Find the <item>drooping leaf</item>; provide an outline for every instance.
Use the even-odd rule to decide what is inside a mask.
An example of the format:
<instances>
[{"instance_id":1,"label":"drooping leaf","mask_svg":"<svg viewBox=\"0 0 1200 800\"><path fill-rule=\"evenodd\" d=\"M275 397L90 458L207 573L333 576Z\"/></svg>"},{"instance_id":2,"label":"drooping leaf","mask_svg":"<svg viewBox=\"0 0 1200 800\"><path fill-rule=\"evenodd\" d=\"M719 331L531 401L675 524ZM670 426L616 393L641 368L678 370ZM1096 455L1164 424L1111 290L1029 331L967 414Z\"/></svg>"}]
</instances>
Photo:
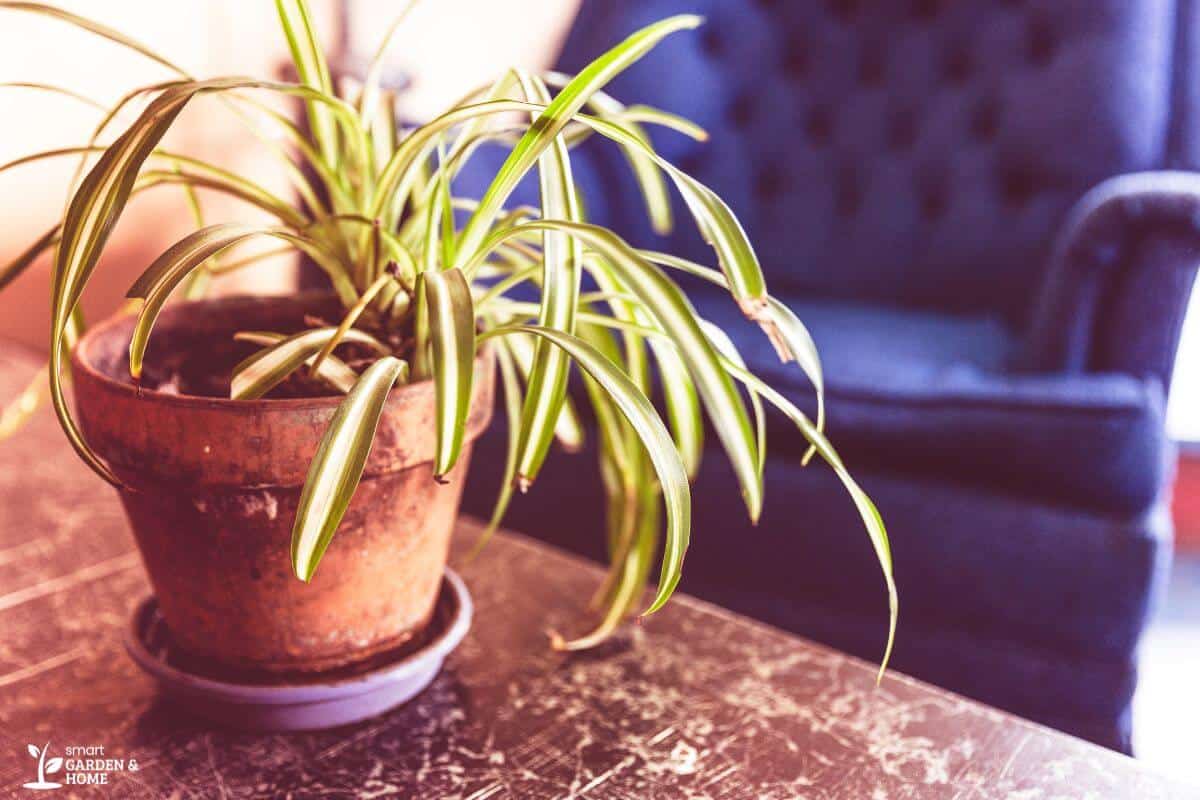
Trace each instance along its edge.
<instances>
[{"instance_id":1,"label":"drooping leaf","mask_svg":"<svg viewBox=\"0 0 1200 800\"><path fill-rule=\"evenodd\" d=\"M495 351L501 379L507 423L508 442L503 476L489 521L467 557L468 562L477 556L499 527L512 499L515 484L522 401L522 391L513 356L506 345L516 337L509 337L507 341L498 339Z\"/></svg>"},{"instance_id":2,"label":"drooping leaf","mask_svg":"<svg viewBox=\"0 0 1200 800\"><path fill-rule=\"evenodd\" d=\"M576 114L573 119L626 148L639 151L665 171L677 187L704 238L715 251L731 292L747 316L761 324L768 324L763 316L766 304L765 279L753 247L735 214L717 194L658 155L644 140L617 123L583 114Z\"/></svg>"},{"instance_id":3,"label":"drooping leaf","mask_svg":"<svg viewBox=\"0 0 1200 800\"><path fill-rule=\"evenodd\" d=\"M732 340L725 331L707 320L698 319L707 336L724 358L744 369L746 365ZM763 479L766 457L766 420L762 400L756 392L750 390L750 400L754 417L756 436L758 461L757 467L760 480Z\"/></svg>"},{"instance_id":4,"label":"drooping leaf","mask_svg":"<svg viewBox=\"0 0 1200 800\"><path fill-rule=\"evenodd\" d=\"M389 391L404 372L405 362L386 355L367 368L338 408L315 454L299 499L292 537L291 558L295 575L305 582L310 581L343 517L361 477Z\"/></svg>"},{"instance_id":5,"label":"drooping leaf","mask_svg":"<svg viewBox=\"0 0 1200 800\"><path fill-rule=\"evenodd\" d=\"M769 332L773 331L776 335L775 347L785 362L794 360L813 385L817 396L817 418L816 423L818 430L824 430L825 408L823 373L818 351L810 333L800 320L787 306L777 299L769 296L767 310L772 326ZM673 255L645 250L638 251L648 261L685 272L727 289L729 285L721 272ZM802 460L805 464L816 451L811 447Z\"/></svg>"},{"instance_id":6,"label":"drooping leaf","mask_svg":"<svg viewBox=\"0 0 1200 800\"><path fill-rule=\"evenodd\" d=\"M472 394L475 348L475 322L470 288L460 269L451 269L444 271L428 271L421 274L423 293L428 309L428 321L436 399L436 418L437 440L434 469L436 478L440 480L452 469L461 451Z\"/></svg>"},{"instance_id":7,"label":"drooping leaf","mask_svg":"<svg viewBox=\"0 0 1200 800\"><path fill-rule=\"evenodd\" d=\"M565 451L575 452L582 448L584 437L584 426L569 395L564 398L564 402L554 429L555 436ZM526 382L533 367L537 340L533 337L512 336L504 338L503 343L510 353L520 374ZM536 321L539 310L535 308L519 322L530 323ZM520 435L521 426L519 422L514 428L516 435ZM506 325L516 321L505 318Z\"/></svg>"},{"instance_id":8,"label":"drooping leaf","mask_svg":"<svg viewBox=\"0 0 1200 800\"><path fill-rule=\"evenodd\" d=\"M561 417L566 391L569 362L566 353L546 341L538 340L532 363L527 374L527 389L521 419L517 475L519 486L526 487L535 479L548 451ZM542 301L538 319L539 325L570 333L574 333L574 319L579 300L583 255L582 242L559 231L544 229L542 243ZM573 188L574 183L570 160L565 143L557 136L538 160L541 217L580 221L581 213ZM517 79L527 98L536 102L547 102L550 94L542 82L522 70L516 70Z\"/></svg>"},{"instance_id":9,"label":"drooping leaf","mask_svg":"<svg viewBox=\"0 0 1200 800\"><path fill-rule=\"evenodd\" d=\"M330 355L319 365L315 364L315 356L311 356L305 363L317 376L342 393L348 393L358 378L358 374L338 357ZM234 335L234 340L265 346L275 345L288 337L284 334L266 331L241 331Z\"/></svg>"},{"instance_id":10,"label":"drooping leaf","mask_svg":"<svg viewBox=\"0 0 1200 800\"><path fill-rule=\"evenodd\" d=\"M241 400L249 400L263 397L299 367L314 358L338 332L336 328L326 327L303 331L283 339L249 356L232 369L230 398ZM388 352L387 348L367 333L352 329L342 333L341 340L365 345L381 356Z\"/></svg>"},{"instance_id":11,"label":"drooping leaf","mask_svg":"<svg viewBox=\"0 0 1200 800\"><path fill-rule=\"evenodd\" d=\"M50 362L50 387L53 406L70 444L84 462L105 480L115 485L121 485L111 471L87 444L73 417L63 390L64 332L103 249L131 194L140 169L189 100L199 94L255 88L302 96L328 105L346 119L349 126L357 126L357 118L341 101L312 91L308 87L239 78L202 81L182 81L168 84L139 117L102 155L80 185L65 215L53 272Z\"/></svg>"},{"instance_id":12,"label":"drooping leaf","mask_svg":"<svg viewBox=\"0 0 1200 800\"><path fill-rule=\"evenodd\" d=\"M135 379L140 378L144 355L151 332L160 312L175 289L182 284L189 274L210 258L229 248L254 237L264 236L281 239L310 253L317 250L317 244L286 230L231 223L222 223L195 231L169 248L153 262L128 291L127 297L144 299L132 336L129 353L130 373ZM353 289L345 286L342 291L353 296Z\"/></svg>"},{"instance_id":13,"label":"drooping leaf","mask_svg":"<svg viewBox=\"0 0 1200 800\"><path fill-rule=\"evenodd\" d=\"M796 426L832 469L851 497L864 524L880 565L888 594L889 610L889 625L886 645L878 675L881 681L892 653L898 617L898 599L889 540L883 520L875 505L852 477L839 456L822 432L789 400L748 371L727 360L726 367L732 375L784 413Z\"/></svg>"},{"instance_id":14,"label":"drooping leaf","mask_svg":"<svg viewBox=\"0 0 1200 800\"><path fill-rule=\"evenodd\" d=\"M653 465L663 492L667 519L666 541L659 585L654 600L644 613L649 614L661 608L671 596L680 579L683 560L689 543L691 526L691 500L687 474L670 434L648 399L623 372L591 345L579 338L563 332L538 326L524 325L492 329L481 335L481 339L517 333L534 333L561 348L605 390L637 433Z\"/></svg>"},{"instance_id":15,"label":"drooping leaf","mask_svg":"<svg viewBox=\"0 0 1200 800\"><path fill-rule=\"evenodd\" d=\"M461 267L471 258L482 243L498 212L521 179L592 95L645 55L664 38L674 32L697 27L703 20L695 15L677 15L646 26L594 60L576 75L556 96L513 149L484 194L477 209L463 229L458 262L454 265Z\"/></svg>"},{"instance_id":16,"label":"drooping leaf","mask_svg":"<svg viewBox=\"0 0 1200 800\"><path fill-rule=\"evenodd\" d=\"M648 575L658 542L660 521L658 495L648 481L643 481L639 491L638 506L641 512L636 518L632 546L622 555L617 556L618 576L609 594L608 609L596 627L586 635L568 641L556 632L551 632L551 645L555 650L576 651L589 649L601 643L615 632L644 592Z\"/></svg>"},{"instance_id":17,"label":"drooping leaf","mask_svg":"<svg viewBox=\"0 0 1200 800\"><path fill-rule=\"evenodd\" d=\"M757 521L762 504L762 485L758 475L755 439L743 401L728 374L721 368L717 352L699 326L696 311L681 290L658 269L643 259L617 235L598 226L554 220L537 220L522 223L518 228L528 230L560 230L578 238L599 254L619 276L627 290L637 295L643 308L650 313L679 349L680 356L690 372L713 425L733 466L751 519ZM503 239L512 236L516 228L494 234L482 250L486 251Z\"/></svg>"}]
</instances>

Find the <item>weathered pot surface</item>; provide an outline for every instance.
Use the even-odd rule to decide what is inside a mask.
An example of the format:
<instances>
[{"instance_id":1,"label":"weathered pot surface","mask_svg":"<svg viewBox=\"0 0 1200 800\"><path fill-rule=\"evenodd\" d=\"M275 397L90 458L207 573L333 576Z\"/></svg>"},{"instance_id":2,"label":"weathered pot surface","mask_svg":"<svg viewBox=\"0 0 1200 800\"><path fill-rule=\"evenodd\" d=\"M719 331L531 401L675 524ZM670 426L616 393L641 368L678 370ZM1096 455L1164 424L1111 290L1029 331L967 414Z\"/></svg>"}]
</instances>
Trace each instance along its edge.
<instances>
[{"instance_id":1,"label":"weathered pot surface","mask_svg":"<svg viewBox=\"0 0 1200 800\"><path fill-rule=\"evenodd\" d=\"M473 397L462 456L443 485L433 480L435 389L430 381L395 388L388 399L360 485L311 583L302 583L291 571L289 544L297 502L313 454L340 401L338 396L244 401L176 394L134 386L127 371L128 347L134 318L119 315L90 330L75 347L73 361L79 421L86 439L125 484L120 495L173 641L186 652L233 667L277 672L322 670L343 666L405 644L427 625L440 584L473 442L491 420L492 364L486 353L477 359ZM160 316L146 357L147 370L178 354L226 348L236 330L299 330L308 314L329 304L326 295L305 294L286 298L242 297L175 304Z\"/></svg>"}]
</instances>

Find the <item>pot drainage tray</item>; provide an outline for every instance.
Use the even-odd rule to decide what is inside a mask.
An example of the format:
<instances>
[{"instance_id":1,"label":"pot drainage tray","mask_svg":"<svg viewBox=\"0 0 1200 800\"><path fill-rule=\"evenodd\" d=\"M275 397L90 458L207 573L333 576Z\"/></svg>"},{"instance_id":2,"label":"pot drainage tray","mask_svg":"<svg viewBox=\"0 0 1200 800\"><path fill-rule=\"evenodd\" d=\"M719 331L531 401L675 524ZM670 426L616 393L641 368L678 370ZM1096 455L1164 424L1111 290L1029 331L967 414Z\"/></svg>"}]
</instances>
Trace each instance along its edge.
<instances>
[{"instance_id":1,"label":"pot drainage tray","mask_svg":"<svg viewBox=\"0 0 1200 800\"><path fill-rule=\"evenodd\" d=\"M266 731L292 731L328 728L361 721L400 705L421 692L437 675L447 654L459 644L469 628L473 609L470 596L461 578L447 568L429 627L419 639L357 667L287 679L276 676L251 677L218 670L180 653L170 640L169 632L152 594L137 605L125 636L125 647L138 666L157 680L168 697L179 707L206 719L237 728Z\"/></svg>"}]
</instances>

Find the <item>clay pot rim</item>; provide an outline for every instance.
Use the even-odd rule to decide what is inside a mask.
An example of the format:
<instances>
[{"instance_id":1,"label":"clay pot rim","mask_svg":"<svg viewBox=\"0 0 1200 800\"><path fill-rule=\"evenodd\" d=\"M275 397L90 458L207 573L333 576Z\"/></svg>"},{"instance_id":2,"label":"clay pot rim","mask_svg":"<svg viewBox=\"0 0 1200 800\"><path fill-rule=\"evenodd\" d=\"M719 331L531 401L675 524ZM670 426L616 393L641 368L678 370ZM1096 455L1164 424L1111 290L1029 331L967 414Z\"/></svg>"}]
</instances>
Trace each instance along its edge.
<instances>
[{"instance_id":1,"label":"clay pot rim","mask_svg":"<svg viewBox=\"0 0 1200 800\"><path fill-rule=\"evenodd\" d=\"M135 400L182 408L218 409L222 408L292 410L322 409L340 406L346 395L312 397L240 399L169 393L127 382L114 378L97 367L90 351L99 340L122 327L129 325L133 315L118 312L89 328L79 340L71 353L72 367L83 372L107 389ZM171 305L176 314L185 315L188 307L252 298L270 302L272 296L236 295L224 297L181 302ZM400 393L428 391L433 388L433 379L428 379L393 387L389 394L389 399ZM489 358L491 343L485 343L479 350L475 359L477 368ZM295 295L279 297L281 301L294 302L306 295L317 296L325 293L302 292Z\"/></svg>"}]
</instances>

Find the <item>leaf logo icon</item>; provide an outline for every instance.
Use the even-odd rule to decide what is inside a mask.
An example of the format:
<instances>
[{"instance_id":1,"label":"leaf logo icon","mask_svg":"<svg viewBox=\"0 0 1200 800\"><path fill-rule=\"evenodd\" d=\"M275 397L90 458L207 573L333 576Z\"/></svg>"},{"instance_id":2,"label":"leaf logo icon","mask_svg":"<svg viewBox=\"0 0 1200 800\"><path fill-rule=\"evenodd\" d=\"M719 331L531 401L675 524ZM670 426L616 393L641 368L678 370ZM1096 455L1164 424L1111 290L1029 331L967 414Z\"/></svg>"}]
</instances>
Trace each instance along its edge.
<instances>
[{"instance_id":1,"label":"leaf logo icon","mask_svg":"<svg viewBox=\"0 0 1200 800\"><path fill-rule=\"evenodd\" d=\"M38 781L23 784L23 788L38 790L56 789L61 787L61 783L46 781L46 775L55 773L63 767L63 758L57 757L47 760L46 758L49 748L49 741L40 749L33 744L27 744L27 751L30 756L38 760Z\"/></svg>"}]
</instances>

